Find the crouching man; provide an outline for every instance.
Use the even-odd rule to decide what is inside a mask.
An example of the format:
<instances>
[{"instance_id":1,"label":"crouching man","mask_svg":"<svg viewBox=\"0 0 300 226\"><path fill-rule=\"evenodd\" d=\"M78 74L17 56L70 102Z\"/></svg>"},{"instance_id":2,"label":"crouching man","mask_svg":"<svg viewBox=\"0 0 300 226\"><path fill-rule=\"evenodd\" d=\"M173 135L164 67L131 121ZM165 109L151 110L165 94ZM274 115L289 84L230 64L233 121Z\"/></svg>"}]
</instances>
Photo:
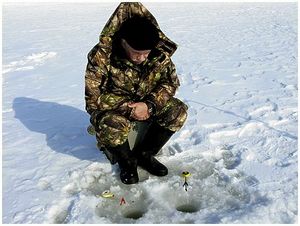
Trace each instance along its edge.
<instances>
[{"instance_id":1,"label":"crouching man","mask_svg":"<svg viewBox=\"0 0 300 226\"><path fill-rule=\"evenodd\" d=\"M126 184L133 184L139 181L137 170L138 165L150 173L157 176L164 176L168 174L168 169L154 157L176 131L182 127L187 117L187 106L173 95L179 86L179 81L171 57L177 48L176 44L164 35L152 14L140 3L129 2L120 4L106 24L101 34L99 43L89 52L85 78L85 90L86 110L91 116L90 120L96 131L96 136L100 149L107 151L115 156L121 171L120 176L121 181ZM128 135L134 121L143 121L151 123L142 142L131 151L128 140Z\"/></svg>"}]
</instances>

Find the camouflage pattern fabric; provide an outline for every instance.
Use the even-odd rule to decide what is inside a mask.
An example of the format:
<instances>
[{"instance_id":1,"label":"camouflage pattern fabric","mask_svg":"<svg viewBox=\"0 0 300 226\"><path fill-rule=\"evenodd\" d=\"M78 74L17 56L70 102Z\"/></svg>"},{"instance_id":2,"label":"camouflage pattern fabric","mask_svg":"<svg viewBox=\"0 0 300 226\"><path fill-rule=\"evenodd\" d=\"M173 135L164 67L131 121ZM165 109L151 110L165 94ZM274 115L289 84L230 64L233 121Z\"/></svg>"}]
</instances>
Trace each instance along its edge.
<instances>
[{"instance_id":1,"label":"camouflage pattern fabric","mask_svg":"<svg viewBox=\"0 0 300 226\"><path fill-rule=\"evenodd\" d=\"M131 108L127 107L129 102L143 102L148 101L152 103L155 109L155 115L151 116L151 120L156 120L160 125L173 131L177 131L181 128L185 121L187 116L187 106L179 100L173 97L180 84L176 73L175 66L170 58L178 46L168 38L160 29L154 17L141 3L133 2L126 2L119 5L106 24L100 35L99 43L88 53L88 62L85 75L85 90L86 110L91 116L90 120L96 131L96 137L101 146L105 147L116 146L125 142L134 120L130 118ZM152 50L147 60L140 65L136 65L125 59L113 54L112 47L114 34L118 31L123 22L134 15L139 15L148 18L157 28L159 32L160 40L156 48Z\"/></svg>"},{"instance_id":2,"label":"camouflage pattern fabric","mask_svg":"<svg viewBox=\"0 0 300 226\"><path fill-rule=\"evenodd\" d=\"M96 128L99 132L96 133L96 137L98 142L100 146L107 147L114 147L118 145L123 144L126 140L131 129L134 125L134 121L129 120L128 118L120 114L115 111L109 111L104 114L98 122ZM167 104L163 107L161 111L157 112L156 116L147 121L155 120L160 125L173 131L179 130L183 125L186 119L187 115L187 106L183 102L176 98L172 97L167 101Z\"/></svg>"}]
</instances>

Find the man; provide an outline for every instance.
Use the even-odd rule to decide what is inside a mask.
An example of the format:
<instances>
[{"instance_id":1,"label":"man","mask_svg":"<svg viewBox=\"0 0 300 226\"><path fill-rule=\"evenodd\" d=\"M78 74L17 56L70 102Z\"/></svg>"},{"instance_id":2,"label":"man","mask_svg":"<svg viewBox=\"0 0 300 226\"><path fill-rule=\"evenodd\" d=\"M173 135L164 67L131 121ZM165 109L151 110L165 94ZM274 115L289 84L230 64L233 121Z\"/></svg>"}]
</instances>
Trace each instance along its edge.
<instances>
[{"instance_id":1,"label":"man","mask_svg":"<svg viewBox=\"0 0 300 226\"><path fill-rule=\"evenodd\" d=\"M154 157L175 132L182 127L187 117L187 107L182 101L173 97L179 85L179 81L175 71L175 67L170 58L178 46L163 34L153 16L141 3L127 2L119 5L105 26L100 36L100 42L88 53L88 63L85 76L85 90L86 110L91 116L90 120L96 131L96 136L99 146L107 155L112 154L116 159L120 168L120 179L125 184L133 184L139 181L137 170L137 166L140 166L155 176L164 176L168 174L168 169ZM145 121L151 123L143 141L131 151L128 142L128 135L134 121Z\"/></svg>"}]
</instances>

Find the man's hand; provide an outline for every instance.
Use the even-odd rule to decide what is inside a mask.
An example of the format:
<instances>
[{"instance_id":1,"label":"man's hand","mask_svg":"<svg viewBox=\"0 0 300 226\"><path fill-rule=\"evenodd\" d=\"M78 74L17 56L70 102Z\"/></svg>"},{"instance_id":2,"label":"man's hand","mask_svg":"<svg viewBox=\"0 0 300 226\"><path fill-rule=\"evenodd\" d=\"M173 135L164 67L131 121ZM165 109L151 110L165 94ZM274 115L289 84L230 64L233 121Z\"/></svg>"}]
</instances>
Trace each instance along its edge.
<instances>
[{"instance_id":1,"label":"man's hand","mask_svg":"<svg viewBox=\"0 0 300 226\"><path fill-rule=\"evenodd\" d=\"M142 102L139 102L135 103L128 103L128 107L132 108L131 114L130 116L135 119L140 121L147 120L150 116L148 111L148 107L146 103Z\"/></svg>"}]
</instances>

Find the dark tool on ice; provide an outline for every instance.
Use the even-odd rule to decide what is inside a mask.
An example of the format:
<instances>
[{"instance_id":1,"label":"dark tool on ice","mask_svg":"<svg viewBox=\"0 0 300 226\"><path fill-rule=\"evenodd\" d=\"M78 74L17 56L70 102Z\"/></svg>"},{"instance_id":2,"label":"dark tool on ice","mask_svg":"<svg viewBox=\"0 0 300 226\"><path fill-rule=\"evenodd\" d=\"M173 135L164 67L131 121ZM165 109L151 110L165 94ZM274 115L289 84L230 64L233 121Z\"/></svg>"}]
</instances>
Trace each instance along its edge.
<instances>
[{"instance_id":1,"label":"dark tool on ice","mask_svg":"<svg viewBox=\"0 0 300 226\"><path fill-rule=\"evenodd\" d=\"M186 192L188 187L189 186L187 182L187 178L191 176L191 175L188 171L184 171L183 173L182 171L182 175L184 178L184 182L183 186L185 189Z\"/></svg>"},{"instance_id":2,"label":"dark tool on ice","mask_svg":"<svg viewBox=\"0 0 300 226\"><path fill-rule=\"evenodd\" d=\"M183 186L185 189L186 192L187 190L188 184L185 180L185 184L184 182Z\"/></svg>"}]
</instances>

